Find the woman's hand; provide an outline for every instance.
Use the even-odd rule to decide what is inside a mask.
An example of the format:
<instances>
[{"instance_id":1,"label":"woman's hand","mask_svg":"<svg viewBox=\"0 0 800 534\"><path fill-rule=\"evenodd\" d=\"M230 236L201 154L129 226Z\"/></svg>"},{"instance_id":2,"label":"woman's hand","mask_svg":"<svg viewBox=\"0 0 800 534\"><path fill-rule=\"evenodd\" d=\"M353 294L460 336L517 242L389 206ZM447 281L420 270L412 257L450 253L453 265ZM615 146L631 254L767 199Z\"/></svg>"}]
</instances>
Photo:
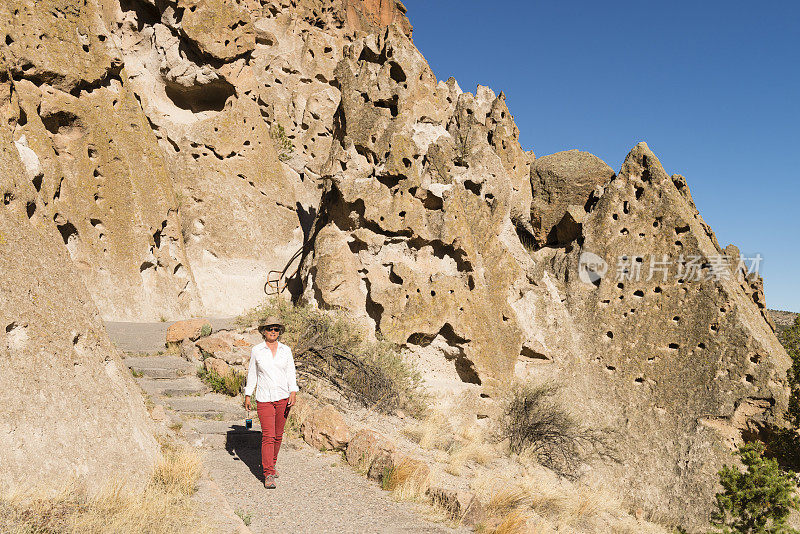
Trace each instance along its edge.
<instances>
[{"instance_id":1,"label":"woman's hand","mask_svg":"<svg viewBox=\"0 0 800 534\"><path fill-rule=\"evenodd\" d=\"M246 410L250 411L252 409L251 406L250 396L245 396L244 407L245 405Z\"/></svg>"},{"instance_id":2,"label":"woman's hand","mask_svg":"<svg viewBox=\"0 0 800 534\"><path fill-rule=\"evenodd\" d=\"M287 406L290 407L294 405L296 401L296 392L290 392L290 394L289 398L287 402Z\"/></svg>"}]
</instances>

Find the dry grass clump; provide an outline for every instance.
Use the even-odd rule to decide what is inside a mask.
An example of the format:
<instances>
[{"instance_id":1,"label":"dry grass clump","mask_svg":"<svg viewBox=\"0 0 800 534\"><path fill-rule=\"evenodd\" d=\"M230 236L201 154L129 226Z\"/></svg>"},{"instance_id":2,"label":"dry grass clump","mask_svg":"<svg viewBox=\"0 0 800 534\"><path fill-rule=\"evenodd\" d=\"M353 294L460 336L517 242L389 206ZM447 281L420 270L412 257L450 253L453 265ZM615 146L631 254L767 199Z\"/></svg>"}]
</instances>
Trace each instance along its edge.
<instances>
[{"instance_id":1,"label":"dry grass clump","mask_svg":"<svg viewBox=\"0 0 800 534\"><path fill-rule=\"evenodd\" d=\"M170 494L191 495L196 491L197 483L202 473L202 461L196 452L190 449L167 451L164 457L156 465L150 480L150 485L163 492Z\"/></svg>"},{"instance_id":2,"label":"dry grass clump","mask_svg":"<svg viewBox=\"0 0 800 534\"><path fill-rule=\"evenodd\" d=\"M211 528L204 524L190 500L190 496L194 493L201 468L200 460L193 451L169 451L165 457L156 467L149 483L143 491L136 493L127 490L123 482L115 481L96 493L90 493L82 486L75 482L68 484L55 495L46 497L36 492L21 493L0 497L0 532L11 534L155 534L211 533Z\"/></svg>"},{"instance_id":3,"label":"dry grass clump","mask_svg":"<svg viewBox=\"0 0 800 534\"><path fill-rule=\"evenodd\" d=\"M404 458L385 473L382 482L383 489L391 491L395 499L400 500L407 500L421 502L427 502L427 493L430 486L430 481L431 477L429 468L425 463L406 458Z\"/></svg>"},{"instance_id":4,"label":"dry grass clump","mask_svg":"<svg viewBox=\"0 0 800 534\"><path fill-rule=\"evenodd\" d=\"M421 413L427 400L419 374L401 357L398 346L385 341L367 341L362 327L346 314L338 310L324 311L307 306L294 305L279 298L274 298L237 319L238 325L253 326L259 319L272 315L278 316L284 321L286 328L282 341L293 347L298 375L301 380L318 379L329 383L345 398L385 413L391 413L399 407L413 415Z\"/></svg>"},{"instance_id":5,"label":"dry grass clump","mask_svg":"<svg viewBox=\"0 0 800 534\"><path fill-rule=\"evenodd\" d=\"M74 533L101 534L110 533L131 534L150 533L155 534L202 533L212 531L202 523L188 498L194 491L199 474L199 459L192 453L181 453L169 456L160 462L156 468L150 482L143 492L135 493L126 490L123 483L118 481L93 494L75 482L67 485L54 496L46 497L36 493L18 494L0 498L0 532L15 534Z\"/></svg>"},{"instance_id":6,"label":"dry grass clump","mask_svg":"<svg viewBox=\"0 0 800 534\"><path fill-rule=\"evenodd\" d=\"M639 533L666 533L662 527L643 521L638 521L625 511L619 501L596 483L579 485L560 478L538 466L534 469L525 469L522 476L487 474L473 484L473 489L488 499L484 529L493 532L502 532L500 525L508 532L626 532L632 528Z\"/></svg>"}]
</instances>

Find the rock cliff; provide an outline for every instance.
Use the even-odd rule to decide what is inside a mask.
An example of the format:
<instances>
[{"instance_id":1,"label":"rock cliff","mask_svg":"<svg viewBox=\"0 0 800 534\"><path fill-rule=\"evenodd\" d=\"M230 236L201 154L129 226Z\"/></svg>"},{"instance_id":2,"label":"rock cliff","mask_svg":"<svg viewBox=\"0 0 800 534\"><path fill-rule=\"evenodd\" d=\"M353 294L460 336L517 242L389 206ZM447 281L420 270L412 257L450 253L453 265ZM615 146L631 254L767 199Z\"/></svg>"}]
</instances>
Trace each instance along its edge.
<instances>
[{"instance_id":1,"label":"rock cliff","mask_svg":"<svg viewBox=\"0 0 800 534\"><path fill-rule=\"evenodd\" d=\"M90 488L97 488L115 478L139 485L147 481L150 468L160 455L142 398L106 334L95 305L85 288L52 219L36 213L33 208L37 194L19 157L4 119L0 132L0 188L3 198L0 220L0 322L3 328L0 355L0 445L4 453L0 472L0 491L38 488L51 494L70 479L80 480ZM8 91L8 82L2 82L0 87Z\"/></svg>"},{"instance_id":2,"label":"rock cliff","mask_svg":"<svg viewBox=\"0 0 800 534\"><path fill-rule=\"evenodd\" d=\"M5 30L3 103L9 139L25 169L5 174L24 185L24 214L5 223L30 240L32 224L55 229L55 238L34 246L55 258L82 281L104 318L143 320L199 314L236 314L260 302L270 270L298 298L348 310L374 333L407 347L435 389L473 398L477 418L495 414L498 394L512 378L559 382L576 402L568 402L588 425L615 430L621 463L599 462L592 469L636 505L683 525L701 525L707 517L718 469L735 443L769 424L781 424L787 401L785 377L789 359L775 338L759 279L741 268L736 247L722 249L694 205L685 178L667 173L645 143L635 146L618 173L593 155L575 150L539 157L519 146L519 132L503 95L479 86L474 94L462 91L455 80L438 81L412 40L403 4L389 0L66 0L24 0L0 5ZM731 264L730 276L718 276L722 255Z\"/></svg>"}]
</instances>

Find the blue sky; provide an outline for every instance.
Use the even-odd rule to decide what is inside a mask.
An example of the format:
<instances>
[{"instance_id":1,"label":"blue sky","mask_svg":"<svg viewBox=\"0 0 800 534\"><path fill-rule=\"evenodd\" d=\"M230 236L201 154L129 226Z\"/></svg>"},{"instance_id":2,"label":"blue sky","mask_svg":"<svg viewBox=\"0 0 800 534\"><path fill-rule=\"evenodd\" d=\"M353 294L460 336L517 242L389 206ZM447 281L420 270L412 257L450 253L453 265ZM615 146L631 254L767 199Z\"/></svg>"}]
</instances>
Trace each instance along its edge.
<instances>
[{"instance_id":1,"label":"blue sky","mask_svg":"<svg viewBox=\"0 0 800 534\"><path fill-rule=\"evenodd\" d=\"M800 281L798 277L800 233L800 3L785 1L757 2L555 2L448 0L403 0L414 28L414 40L440 80L455 76L463 90L474 92L478 83L506 93L507 102L521 132L522 145L539 156L574 148L590 151L618 171L626 154L640 140L648 143L668 172L684 174L703 219L712 226L722 247L733 242L746 255L761 254L767 307L800 312Z\"/></svg>"}]
</instances>

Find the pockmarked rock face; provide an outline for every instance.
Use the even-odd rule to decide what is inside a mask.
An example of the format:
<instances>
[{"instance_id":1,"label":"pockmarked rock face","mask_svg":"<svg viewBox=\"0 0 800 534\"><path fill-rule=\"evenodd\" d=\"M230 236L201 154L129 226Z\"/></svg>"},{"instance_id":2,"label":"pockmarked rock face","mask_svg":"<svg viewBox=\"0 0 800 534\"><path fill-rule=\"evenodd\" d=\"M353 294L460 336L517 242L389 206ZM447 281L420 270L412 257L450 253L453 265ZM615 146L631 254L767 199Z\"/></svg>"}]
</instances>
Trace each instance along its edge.
<instances>
[{"instance_id":1,"label":"pockmarked rock face","mask_svg":"<svg viewBox=\"0 0 800 534\"><path fill-rule=\"evenodd\" d=\"M721 250L709 226L699 217L683 176L668 176L644 143L634 148L618 175L590 153L571 151L538 158L522 150L500 97L481 87L475 95L462 93L454 81L437 82L406 36L395 27L365 37L348 47L334 75L342 87L334 142L325 172L326 188L315 230L315 246L304 267L307 300L348 310L377 333L410 349L431 388L472 396L477 415L497 413L490 405L511 377L562 385L566 402L587 426L607 433L613 445L603 461L597 458L592 471L641 508L662 512L678 523L700 527L709 519L718 471L738 442L772 424L781 425L787 401L785 378L788 361L769 324L758 277L718 279L709 276L709 262L726 253L735 267L739 256L734 246ZM617 281L618 257L627 254L634 270L652 258L698 256L704 271L696 284L671 274L663 280ZM586 257L593 261L592 277L586 270Z\"/></svg>"},{"instance_id":2,"label":"pockmarked rock face","mask_svg":"<svg viewBox=\"0 0 800 534\"><path fill-rule=\"evenodd\" d=\"M31 202L36 202L37 195L26 174L4 119L0 134L0 187L5 201L0 213L0 369L0 446L4 454L0 473L0 492L38 488L43 494L51 494L74 478L83 481L90 489L98 489L116 475L139 487L148 479L150 468L160 456L141 394L106 334L96 308L65 248L53 220L33 214L29 216Z\"/></svg>"},{"instance_id":3,"label":"pockmarked rock face","mask_svg":"<svg viewBox=\"0 0 800 534\"><path fill-rule=\"evenodd\" d=\"M8 317L0 380L9 380L10 432L19 433L31 402L52 400L31 378L40 367L66 383L71 397L57 400L69 414L82 402L93 415L96 392L80 388L112 382L121 396L106 400L133 413L130 423L113 418L114 443L127 443L139 458L151 455L149 434L139 424L141 409L126 391L113 359L97 360L107 347L89 297L105 319L150 320L237 314L262 302L267 276L284 273L276 285L311 303L347 310L372 333L403 345L434 392L457 394L477 419L497 416L497 398L514 378L560 384L563 401L586 425L613 435L616 460L594 458L591 472L632 504L675 523L700 528L708 518L718 469L737 442L783 420L788 359L775 337L760 278L742 269L736 246L722 247L698 213L682 175L668 175L646 144L636 146L617 174L597 157L575 150L539 157L524 149L504 96L479 85L474 94L463 92L454 79L439 82L412 41L404 5L394 0L158 0L19 1L0 4L0 19L8 29L0 57L0 114L3 120L4 208L0 246L20 242L2 259ZM81 451L108 428L100 415L85 422L85 437L74 437ZM77 460L75 469L88 477L118 460L112 450L107 459ZM46 419L38 435L73 438L77 429ZM34 297L68 309L62 316L42 311ZM201 348L184 341L184 357L197 360ZM218 354L227 363L239 363L234 350ZM717 277L724 255L731 276ZM15 451L18 462L28 461L27 450Z\"/></svg>"}]
</instances>

